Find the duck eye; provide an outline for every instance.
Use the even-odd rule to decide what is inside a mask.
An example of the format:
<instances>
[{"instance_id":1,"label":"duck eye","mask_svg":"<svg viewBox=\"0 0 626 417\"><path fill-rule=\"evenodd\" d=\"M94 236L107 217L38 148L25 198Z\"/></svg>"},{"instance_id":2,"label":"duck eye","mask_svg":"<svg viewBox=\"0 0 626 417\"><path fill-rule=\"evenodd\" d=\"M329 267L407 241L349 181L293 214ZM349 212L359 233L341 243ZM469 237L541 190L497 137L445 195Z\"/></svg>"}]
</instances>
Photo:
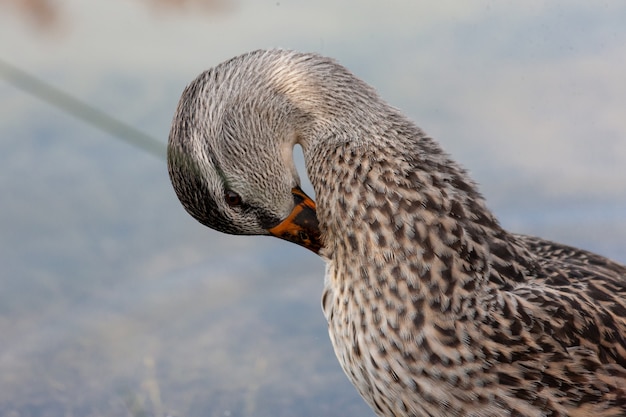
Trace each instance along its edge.
<instances>
[{"instance_id":1,"label":"duck eye","mask_svg":"<svg viewBox=\"0 0 626 417\"><path fill-rule=\"evenodd\" d=\"M231 190L226 190L224 196L226 203L231 207L236 207L241 205L242 204L242 200L239 194Z\"/></svg>"}]
</instances>

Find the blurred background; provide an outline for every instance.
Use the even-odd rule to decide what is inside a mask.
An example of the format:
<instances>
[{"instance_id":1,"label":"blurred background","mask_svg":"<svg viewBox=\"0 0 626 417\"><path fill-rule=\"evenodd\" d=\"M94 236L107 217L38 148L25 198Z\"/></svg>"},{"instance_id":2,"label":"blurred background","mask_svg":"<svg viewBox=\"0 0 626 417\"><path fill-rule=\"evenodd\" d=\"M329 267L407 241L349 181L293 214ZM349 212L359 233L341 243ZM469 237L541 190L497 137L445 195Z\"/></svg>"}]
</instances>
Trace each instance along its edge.
<instances>
[{"instance_id":1,"label":"blurred background","mask_svg":"<svg viewBox=\"0 0 626 417\"><path fill-rule=\"evenodd\" d=\"M200 72L232 56L257 48L282 47L331 55L375 87L391 103L402 109L471 172L504 226L513 231L537 235L592 250L626 263L626 3L620 0L595 2L573 0L510 2L402 1L203 0L0 0L0 416L373 416L343 375L331 349L319 303L323 281L324 264L308 251L273 238L226 236L202 227L183 211L170 186L163 154L172 115L183 88Z\"/></svg>"}]
</instances>

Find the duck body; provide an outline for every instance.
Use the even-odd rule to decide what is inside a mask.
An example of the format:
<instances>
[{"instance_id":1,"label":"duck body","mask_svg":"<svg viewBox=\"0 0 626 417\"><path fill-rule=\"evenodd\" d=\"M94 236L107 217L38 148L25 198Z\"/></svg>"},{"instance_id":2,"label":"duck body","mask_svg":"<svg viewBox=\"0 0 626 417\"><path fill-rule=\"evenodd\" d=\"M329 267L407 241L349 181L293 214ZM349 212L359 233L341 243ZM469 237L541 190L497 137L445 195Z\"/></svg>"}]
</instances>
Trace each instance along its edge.
<instances>
[{"instance_id":1,"label":"duck body","mask_svg":"<svg viewBox=\"0 0 626 417\"><path fill-rule=\"evenodd\" d=\"M535 238L506 232L499 224L466 172L409 119L379 98L375 91L334 61L315 55L279 50L257 51L235 58L201 75L183 93L170 136L168 165L174 187L185 208L203 224L231 234L272 234L299 205L290 192L300 183L290 154L294 144L302 145L308 174L316 193L316 221L296 230L298 238L288 239L319 252L327 264L322 304L334 350L347 376L379 416L626 416L626 267L592 253ZM234 206L223 196L233 192L240 198Z\"/></svg>"},{"instance_id":2,"label":"duck body","mask_svg":"<svg viewBox=\"0 0 626 417\"><path fill-rule=\"evenodd\" d=\"M505 232L488 211L479 195L453 163L441 161L437 170L409 150L389 148L376 149L348 146L333 150L337 158L323 167L337 174L336 189L327 184L316 190L321 229L326 231L324 255L328 260L323 306L333 346L346 374L372 408L381 416L552 416L626 415L625 268L597 255L539 239ZM331 215L340 212L348 216Z\"/></svg>"}]
</instances>

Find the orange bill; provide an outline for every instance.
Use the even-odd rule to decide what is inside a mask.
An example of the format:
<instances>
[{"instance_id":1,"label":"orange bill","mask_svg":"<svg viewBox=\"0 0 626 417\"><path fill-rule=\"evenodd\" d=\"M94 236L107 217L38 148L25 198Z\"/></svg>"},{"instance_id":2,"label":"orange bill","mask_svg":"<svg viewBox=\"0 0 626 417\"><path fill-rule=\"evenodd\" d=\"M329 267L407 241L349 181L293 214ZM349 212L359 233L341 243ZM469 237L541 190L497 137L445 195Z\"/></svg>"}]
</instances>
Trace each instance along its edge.
<instances>
[{"instance_id":1,"label":"orange bill","mask_svg":"<svg viewBox=\"0 0 626 417\"><path fill-rule=\"evenodd\" d=\"M292 190L296 204L289 216L280 223L272 228L268 230L270 234L277 237L300 245L318 254L322 246L318 221L316 215L316 207L315 202L308 197L299 187L294 187Z\"/></svg>"}]
</instances>

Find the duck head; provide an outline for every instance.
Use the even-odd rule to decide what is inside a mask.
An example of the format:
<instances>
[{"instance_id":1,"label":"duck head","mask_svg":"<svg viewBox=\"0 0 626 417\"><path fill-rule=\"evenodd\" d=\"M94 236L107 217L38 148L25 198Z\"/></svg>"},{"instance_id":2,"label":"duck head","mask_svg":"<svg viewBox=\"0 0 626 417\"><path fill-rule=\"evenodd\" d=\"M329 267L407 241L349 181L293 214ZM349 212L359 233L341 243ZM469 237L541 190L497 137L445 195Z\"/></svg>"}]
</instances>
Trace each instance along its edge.
<instances>
[{"instance_id":1,"label":"duck head","mask_svg":"<svg viewBox=\"0 0 626 417\"><path fill-rule=\"evenodd\" d=\"M201 74L184 90L174 117L168 143L168 171L177 196L189 214L206 226L224 233L242 235L272 235L298 244L318 253L322 246L315 204L301 189L299 177L293 161L293 148L299 139L299 132L294 129L301 114L292 110L284 95L277 94L263 76L250 77L250 71L265 74L273 68L249 68L246 74L240 70L242 63L231 60ZM257 60L248 59L252 67ZM245 64L245 56L237 59Z\"/></svg>"}]
</instances>

